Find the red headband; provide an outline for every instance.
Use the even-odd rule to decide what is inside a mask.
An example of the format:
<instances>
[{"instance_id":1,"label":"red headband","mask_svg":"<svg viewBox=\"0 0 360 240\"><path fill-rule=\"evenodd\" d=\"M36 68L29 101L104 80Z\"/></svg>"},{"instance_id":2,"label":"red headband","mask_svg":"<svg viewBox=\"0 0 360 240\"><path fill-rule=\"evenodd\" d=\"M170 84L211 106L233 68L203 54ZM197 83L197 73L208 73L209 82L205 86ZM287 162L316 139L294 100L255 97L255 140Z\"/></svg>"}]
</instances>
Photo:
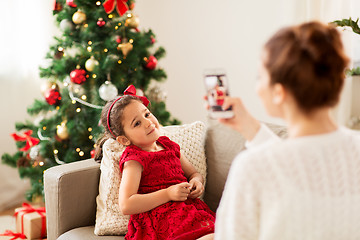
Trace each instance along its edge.
<instances>
[{"instance_id":1,"label":"red headband","mask_svg":"<svg viewBox=\"0 0 360 240\"><path fill-rule=\"evenodd\" d=\"M124 96L127 95L131 95L139 98L145 106L148 106L149 102L149 100L144 96L137 96L136 93L136 88L132 85L131 85L126 88L123 95L115 100L111 105L108 111L107 118L107 125L110 132L114 137L116 137L114 133L112 131L110 127L110 113L115 103L119 100Z\"/></svg>"}]
</instances>

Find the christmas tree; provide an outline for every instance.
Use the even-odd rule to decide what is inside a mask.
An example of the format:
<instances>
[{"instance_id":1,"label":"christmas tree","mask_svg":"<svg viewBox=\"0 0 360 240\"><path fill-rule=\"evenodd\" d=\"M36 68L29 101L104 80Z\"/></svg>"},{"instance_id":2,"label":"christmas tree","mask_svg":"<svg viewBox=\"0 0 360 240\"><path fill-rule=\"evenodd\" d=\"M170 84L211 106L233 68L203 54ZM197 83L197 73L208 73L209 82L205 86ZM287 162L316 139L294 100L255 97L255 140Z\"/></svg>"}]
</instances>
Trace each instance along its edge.
<instances>
[{"instance_id":1,"label":"christmas tree","mask_svg":"<svg viewBox=\"0 0 360 240\"><path fill-rule=\"evenodd\" d=\"M43 196L43 173L47 168L58 165L86 159L92 157L96 140L103 130L99 123L101 110L105 103L120 94L131 84L137 88L137 95L146 95L151 102L150 109L162 125L176 124L180 122L171 117L165 106L165 95L156 85L150 83L166 80L165 71L157 66L157 60L164 56L165 50L161 47L155 47L155 35L151 30L139 31L139 19L133 11L135 4L134 0L55 0L53 13L61 32L61 36L54 37L55 42L45 57L49 60L49 65L40 67L40 77L45 79L41 89L44 99L34 101L32 105L28 107L28 112L35 120L22 123L15 123L17 132L12 135L19 151L12 155L5 153L2 157L3 163L18 168L20 177L30 179L31 187L26 196L30 201L39 196Z\"/></svg>"}]
</instances>

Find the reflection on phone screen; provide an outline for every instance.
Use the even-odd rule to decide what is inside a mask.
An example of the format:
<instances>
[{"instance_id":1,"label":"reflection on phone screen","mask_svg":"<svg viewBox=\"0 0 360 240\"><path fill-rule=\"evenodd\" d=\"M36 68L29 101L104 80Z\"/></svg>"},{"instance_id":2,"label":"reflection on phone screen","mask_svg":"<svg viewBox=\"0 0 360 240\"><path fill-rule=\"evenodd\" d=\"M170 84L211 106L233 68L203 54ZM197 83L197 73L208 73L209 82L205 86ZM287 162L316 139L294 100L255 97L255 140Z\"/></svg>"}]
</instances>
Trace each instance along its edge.
<instances>
[{"instance_id":1,"label":"reflection on phone screen","mask_svg":"<svg viewBox=\"0 0 360 240\"><path fill-rule=\"evenodd\" d=\"M216 75L206 75L205 78L205 82L208 100L209 105L212 111L223 111L222 107L224 100L225 96L226 96L230 95L228 94L226 76L225 74L220 74Z\"/></svg>"}]
</instances>

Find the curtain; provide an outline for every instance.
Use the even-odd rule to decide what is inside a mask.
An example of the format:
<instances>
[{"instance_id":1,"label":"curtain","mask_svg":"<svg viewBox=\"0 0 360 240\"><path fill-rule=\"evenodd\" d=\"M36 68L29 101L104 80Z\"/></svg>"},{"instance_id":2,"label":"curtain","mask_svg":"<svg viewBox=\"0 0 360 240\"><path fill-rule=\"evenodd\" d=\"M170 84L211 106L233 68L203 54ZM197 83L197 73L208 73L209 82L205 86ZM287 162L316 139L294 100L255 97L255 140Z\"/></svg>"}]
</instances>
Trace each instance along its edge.
<instances>
[{"instance_id":1,"label":"curtain","mask_svg":"<svg viewBox=\"0 0 360 240\"><path fill-rule=\"evenodd\" d=\"M355 20L360 17L360 1L356 0L306 0L306 13L308 19L318 19L327 22L331 22L335 20L347 19L350 17ZM340 101L334 112L334 116L339 123L347 126L351 117L360 113L354 113L354 104L360 104L355 102L355 95L360 89L354 89L355 86L353 77L347 77L345 83L341 96ZM351 60L350 67L360 66L360 36L352 32L349 28L345 28L342 33L344 46L347 53Z\"/></svg>"},{"instance_id":2,"label":"curtain","mask_svg":"<svg viewBox=\"0 0 360 240\"><path fill-rule=\"evenodd\" d=\"M52 13L53 1L49 0L34 0L30 1L18 0L2 1L0 11L0 79L0 93L1 99L0 103L2 112L0 132L0 155L6 152L12 154L16 152L15 144L9 134L15 132L15 122L30 119L25 109L37 98L41 98L40 91L40 87L41 81L38 74L38 67L44 64L45 55L55 32L54 20ZM17 170L6 165L0 163L0 211L17 204L25 200L24 193L29 187L29 182L20 179Z\"/></svg>"}]
</instances>

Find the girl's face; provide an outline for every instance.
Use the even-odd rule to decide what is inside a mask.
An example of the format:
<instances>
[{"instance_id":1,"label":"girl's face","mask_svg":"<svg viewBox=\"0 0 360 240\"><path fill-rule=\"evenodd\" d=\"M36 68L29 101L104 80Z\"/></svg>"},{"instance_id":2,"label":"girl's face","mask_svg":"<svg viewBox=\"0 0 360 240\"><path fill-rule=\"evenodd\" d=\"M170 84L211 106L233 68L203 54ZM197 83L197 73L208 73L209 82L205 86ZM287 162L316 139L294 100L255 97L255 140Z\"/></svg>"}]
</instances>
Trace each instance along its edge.
<instances>
[{"instance_id":1,"label":"girl's face","mask_svg":"<svg viewBox=\"0 0 360 240\"><path fill-rule=\"evenodd\" d=\"M281 117L281 113L278 101L276 100L278 96L277 97L277 92L274 86L270 84L270 77L269 73L264 64L264 60L267 56L266 51L263 55L259 69L259 77L258 82L256 88L257 93L261 99L264 106L267 112L270 116L277 117Z\"/></svg>"},{"instance_id":2,"label":"girl's face","mask_svg":"<svg viewBox=\"0 0 360 240\"><path fill-rule=\"evenodd\" d=\"M126 106L123 112L123 121L122 121L126 138L133 144L143 149L145 149L153 145L160 136L159 125L158 121L155 116L151 113L145 105L138 101L133 101L128 105Z\"/></svg>"}]
</instances>

